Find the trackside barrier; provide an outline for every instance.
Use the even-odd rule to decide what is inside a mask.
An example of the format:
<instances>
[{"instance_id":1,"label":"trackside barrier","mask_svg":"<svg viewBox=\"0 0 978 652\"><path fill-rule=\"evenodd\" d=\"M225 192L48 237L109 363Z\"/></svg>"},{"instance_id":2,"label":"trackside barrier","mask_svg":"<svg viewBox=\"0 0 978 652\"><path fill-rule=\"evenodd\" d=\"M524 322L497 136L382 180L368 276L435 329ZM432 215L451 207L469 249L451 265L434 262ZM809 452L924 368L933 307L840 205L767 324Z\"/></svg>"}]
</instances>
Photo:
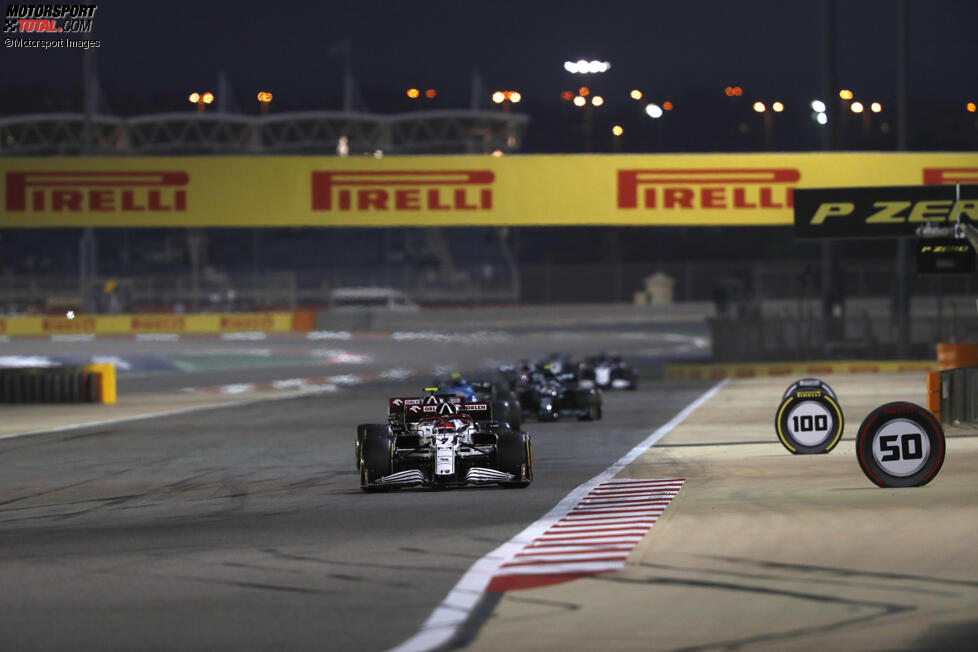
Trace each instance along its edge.
<instances>
[{"instance_id":1,"label":"trackside barrier","mask_svg":"<svg viewBox=\"0 0 978 652\"><path fill-rule=\"evenodd\" d=\"M903 360L858 360L856 361L828 361L765 363L715 363L663 364L663 377L668 380L718 380L726 378L743 378L777 376L805 376L838 373L876 373L927 372L936 370L936 363L927 361Z\"/></svg>"},{"instance_id":2,"label":"trackside barrier","mask_svg":"<svg viewBox=\"0 0 978 652\"><path fill-rule=\"evenodd\" d=\"M111 404L116 403L116 377L114 364L94 364L81 366L9 368L0 369L0 403L68 403L91 402Z\"/></svg>"},{"instance_id":3,"label":"trackside barrier","mask_svg":"<svg viewBox=\"0 0 978 652\"><path fill-rule=\"evenodd\" d=\"M932 413L941 421L941 372L928 372L926 378L927 400L927 409Z\"/></svg>"},{"instance_id":4,"label":"trackside barrier","mask_svg":"<svg viewBox=\"0 0 978 652\"><path fill-rule=\"evenodd\" d=\"M155 334L201 335L243 332L285 333L290 332L306 332L314 329L316 317L313 311L295 312L235 313L196 313L190 314L160 313L108 315L92 315L80 314L70 319L64 316L44 316L0 317L0 336L21 336L30 337L63 336L126 335Z\"/></svg>"},{"instance_id":5,"label":"trackside barrier","mask_svg":"<svg viewBox=\"0 0 978 652\"><path fill-rule=\"evenodd\" d=\"M940 420L944 423L978 424L978 366L953 369L940 371Z\"/></svg>"},{"instance_id":6,"label":"trackside barrier","mask_svg":"<svg viewBox=\"0 0 978 652\"><path fill-rule=\"evenodd\" d=\"M940 371L974 366L978 366L978 342L939 342L937 345L937 356Z\"/></svg>"}]
</instances>

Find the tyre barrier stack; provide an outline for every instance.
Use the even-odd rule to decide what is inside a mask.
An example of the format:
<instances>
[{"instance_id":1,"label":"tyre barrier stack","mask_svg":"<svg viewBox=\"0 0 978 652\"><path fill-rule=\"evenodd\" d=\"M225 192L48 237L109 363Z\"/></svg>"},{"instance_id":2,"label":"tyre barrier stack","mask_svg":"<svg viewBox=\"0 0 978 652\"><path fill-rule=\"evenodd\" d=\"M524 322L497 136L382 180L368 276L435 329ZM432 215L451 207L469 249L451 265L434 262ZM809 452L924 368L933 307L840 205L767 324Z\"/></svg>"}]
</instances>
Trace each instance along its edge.
<instances>
[{"instance_id":1,"label":"tyre barrier stack","mask_svg":"<svg viewBox=\"0 0 978 652\"><path fill-rule=\"evenodd\" d=\"M95 364L79 366L6 368L0 369L0 403L34 404L39 403L116 403L116 381L114 364Z\"/></svg>"}]
</instances>

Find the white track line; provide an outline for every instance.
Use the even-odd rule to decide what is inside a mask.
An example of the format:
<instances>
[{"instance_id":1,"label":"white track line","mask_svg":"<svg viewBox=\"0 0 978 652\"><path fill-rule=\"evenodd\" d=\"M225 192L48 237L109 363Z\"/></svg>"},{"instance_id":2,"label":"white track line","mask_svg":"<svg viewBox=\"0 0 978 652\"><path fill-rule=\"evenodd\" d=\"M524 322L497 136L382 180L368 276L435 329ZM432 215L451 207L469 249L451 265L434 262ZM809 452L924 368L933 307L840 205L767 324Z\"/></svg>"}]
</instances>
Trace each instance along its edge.
<instances>
[{"instance_id":1,"label":"white track line","mask_svg":"<svg viewBox=\"0 0 978 652\"><path fill-rule=\"evenodd\" d=\"M446 644L464 623L483 595L490 581L505 563L509 562L529 544L540 536L567 514L596 486L611 479L648 449L681 423L701 405L712 398L729 381L723 380L708 390L613 464L591 479L575 488L545 515L508 541L473 564L442 602L422 625L416 634L389 652L428 652Z\"/></svg>"}]
</instances>

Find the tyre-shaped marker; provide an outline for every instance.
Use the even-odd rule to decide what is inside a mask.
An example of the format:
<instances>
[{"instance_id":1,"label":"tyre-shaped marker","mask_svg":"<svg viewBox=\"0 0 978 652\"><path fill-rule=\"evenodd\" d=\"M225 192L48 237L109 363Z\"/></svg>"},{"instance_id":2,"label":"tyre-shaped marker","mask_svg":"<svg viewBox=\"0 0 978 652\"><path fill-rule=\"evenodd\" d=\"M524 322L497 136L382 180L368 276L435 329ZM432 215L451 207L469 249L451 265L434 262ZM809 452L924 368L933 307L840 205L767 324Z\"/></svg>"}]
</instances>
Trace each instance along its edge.
<instances>
[{"instance_id":1,"label":"tyre-shaped marker","mask_svg":"<svg viewBox=\"0 0 978 652\"><path fill-rule=\"evenodd\" d=\"M786 391L776 413L775 426L780 441L792 454L809 454L828 453L839 443L844 426L844 417L833 390L824 382L815 378L805 378L793 383Z\"/></svg>"},{"instance_id":2,"label":"tyre-shaped marker","mask_svg":"<svg viewBox=\"0 0 978 652\"><path fill-rule=\"evenodd\" d=\"M891 402L876 408L864 419L857 434L856 449L859 465L868 478L877 485L883 487L908 487L925 485L935 477L943 464L945 453L945 435L939 421L925 408L910 402Z\"/></svg>"}]
</instances>

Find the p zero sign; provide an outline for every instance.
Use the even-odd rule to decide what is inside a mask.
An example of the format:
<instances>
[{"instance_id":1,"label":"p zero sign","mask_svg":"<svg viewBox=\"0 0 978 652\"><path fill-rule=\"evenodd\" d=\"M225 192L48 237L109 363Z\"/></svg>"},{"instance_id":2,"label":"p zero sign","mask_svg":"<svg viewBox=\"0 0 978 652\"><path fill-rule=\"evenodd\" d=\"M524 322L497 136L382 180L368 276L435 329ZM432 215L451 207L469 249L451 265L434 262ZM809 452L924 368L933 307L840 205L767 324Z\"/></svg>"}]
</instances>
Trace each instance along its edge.
<instances>
[{"instance_id":1,"label":"p zero sign","mask_svg":"<svg viewBox=\"0 0 978 652\"><path fill-rule=\"evenodd\" d=\"M960 219L978 224L978 183L965 184L949 185L886 186L876 187L797 189L795 193L794 224L796 238L868 238L913 236L918 228L928 223L938 226L949 226ZM971 170L971 177L958 172L936 169L924 169L923 180L932 181L962 178L978 182L978 168Z\"/></svg>"}]
</instances>

